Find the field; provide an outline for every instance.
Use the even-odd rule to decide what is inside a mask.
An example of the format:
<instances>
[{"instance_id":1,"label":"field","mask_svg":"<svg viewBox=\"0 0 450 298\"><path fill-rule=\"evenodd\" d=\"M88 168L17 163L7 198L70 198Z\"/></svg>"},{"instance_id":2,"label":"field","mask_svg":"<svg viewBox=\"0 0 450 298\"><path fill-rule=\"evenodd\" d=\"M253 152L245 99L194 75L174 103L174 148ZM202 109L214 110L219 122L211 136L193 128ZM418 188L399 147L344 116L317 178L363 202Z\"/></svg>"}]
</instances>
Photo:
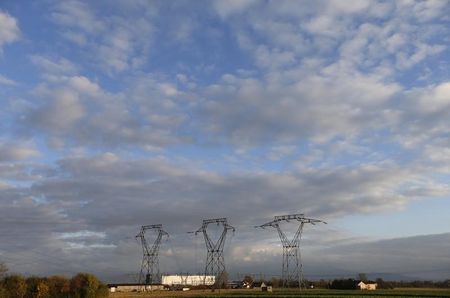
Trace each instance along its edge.
<instances>
[{"instance_id":1,"label":"field","mask_svg":"<svg viewBox=\"0 0 450 298\"><path fill-rule=\"evenodd\" d=\"M150 293L111 293L110 298L130 298L153 297L212 297L216 298L223 297L280 297L306 297L310 298L317 297L337 297L341 298L346 297L403 297L450 297L450 289L405 289L383 290L370 291L352 290L308 290L300 292L297 290L275 289L272 293L266 293L262 292L258 289L254 289L250 290L217 290L213 292L210 290L201 290L181 292L182 291L157 291Z\"/></svg>"}]
</instances>

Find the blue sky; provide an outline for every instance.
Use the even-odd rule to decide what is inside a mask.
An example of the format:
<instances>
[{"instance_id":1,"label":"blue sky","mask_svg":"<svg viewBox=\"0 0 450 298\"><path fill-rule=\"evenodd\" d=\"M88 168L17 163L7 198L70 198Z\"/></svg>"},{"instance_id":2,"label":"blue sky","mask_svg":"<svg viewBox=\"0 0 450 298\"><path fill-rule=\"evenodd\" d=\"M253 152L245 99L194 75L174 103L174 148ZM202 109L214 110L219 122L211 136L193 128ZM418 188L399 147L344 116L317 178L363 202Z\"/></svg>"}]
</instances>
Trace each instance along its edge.
<instances>
[{"instance_id":1,"label":"blue sky","mask_svg":"<svg viewBox=\"0 0 450 298\"><path fill-rule=\"evenodd\" d=\"M352 276L359 272L416 278L442 279L449 275L450 197L450 122L449 22L450 6L447 1L231 1L5 1L0 2L0 220L0 258L14 271L37 275L91 270L106 280L124 280L139 269L140 247L132 238L143 224L162 223L172 236L172 247L161 248L163 272L194 271L202 266L202 252L184 232L194 230L204 218L225 217L238 229L227 250L229 272L279 272L281 259L276 234L256 232L251 227L268 221L275 215L301 212L328 221L329 225L305 230L305 268L315 276ZM356 262L351 248L358 249L358 258L365 261ZM405 247L400 254L395 247Z\"/></svg>"}]
</instances>

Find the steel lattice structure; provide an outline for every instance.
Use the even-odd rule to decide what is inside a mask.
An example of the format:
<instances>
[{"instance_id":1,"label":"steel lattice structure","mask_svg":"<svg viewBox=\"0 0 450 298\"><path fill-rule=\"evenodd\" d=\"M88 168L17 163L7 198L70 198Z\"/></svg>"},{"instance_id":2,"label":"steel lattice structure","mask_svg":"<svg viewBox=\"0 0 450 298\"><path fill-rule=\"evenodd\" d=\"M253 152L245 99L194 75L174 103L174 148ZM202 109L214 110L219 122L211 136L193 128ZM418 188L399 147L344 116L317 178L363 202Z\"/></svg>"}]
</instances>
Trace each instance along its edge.
<instances>
[{"instance_id":1,"label":"steel lattice structure","mask_svg":"<svg viewBox=\"0 0 450 298\"><path fill-rule=\"evenodd\" d=\"M159 283L161 282L161 278L159 268L159 250L161 242L163 235L168 237L168 233L163 230L161 224L157 224L155 225L148 225L142 226L140 231L136 238L139 238L142 245L143 255L142 263L138 281L139 284L143 284L148 285ZM151 230L156 232L157 236L152 246L150 247L145 237L146 231Z\"/></svg>"},{"instance_id":2,"label":"steel lattice structure","mask_svg":"<svg viewBox=\"0 0 450 298\"><path fill-rule=\"evenodd\" d=\"M282 244L283 250L282 278L284 288L293 285L297 286L300 288L304 288L303 266L302 264L300 248L300 242L304 225L309 224L315 225L317 223L327 223L321 220L304 217L304 214L292 214L290 215L275 216L273 221L269 222L257 227L263 228L270 227L276 228ZM292 240L289 240L285 234L281 229L279 223L282 222L289 222L294 220L300 222L297 230Z\"/></svg>"},{"instance_id":3,"label":"steel lattice structure","mask_svg":"<svg viewBox=\"0 0 450 298\"><path fill-rule=\"evenodd\" d=\"M202 226L195 232L195 236L202 231L204 238L207 250L207 255L205 267L205 276L215 276L216 280L216 284L220 282L218 279L222 277L225 271L225 265L223 251L226 237L228 230L232 230L234 233L235 228L228 224L226 218L219 218L215 219L211 219L203 220ZM218 225L222 225L223 229L221 234L217 241L214 242L208 234L207 229L209 224L213 224L211 223L215 223Z\"/></svg>"}]
</instances>

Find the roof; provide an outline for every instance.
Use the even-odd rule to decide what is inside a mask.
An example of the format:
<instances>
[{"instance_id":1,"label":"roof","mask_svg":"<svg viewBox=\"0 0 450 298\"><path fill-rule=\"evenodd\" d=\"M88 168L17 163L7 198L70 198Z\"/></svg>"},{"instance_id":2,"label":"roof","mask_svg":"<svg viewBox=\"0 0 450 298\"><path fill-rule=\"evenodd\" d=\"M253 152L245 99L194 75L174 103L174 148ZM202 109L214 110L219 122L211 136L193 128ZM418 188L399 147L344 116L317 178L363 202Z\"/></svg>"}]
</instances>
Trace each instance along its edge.
<instances>
[{"instance_id":1,"label":"roof","mask_svg":"<svg viewBox=\"0 0 450 298\"><path fill-rule=\"evenodd\" d=\"M367 285L372 284L378 284L376 282L370 281L364 281L366 282L362 281L360 281L359 280L358 285L362 283Z\"/></svg>"}]
</instances>

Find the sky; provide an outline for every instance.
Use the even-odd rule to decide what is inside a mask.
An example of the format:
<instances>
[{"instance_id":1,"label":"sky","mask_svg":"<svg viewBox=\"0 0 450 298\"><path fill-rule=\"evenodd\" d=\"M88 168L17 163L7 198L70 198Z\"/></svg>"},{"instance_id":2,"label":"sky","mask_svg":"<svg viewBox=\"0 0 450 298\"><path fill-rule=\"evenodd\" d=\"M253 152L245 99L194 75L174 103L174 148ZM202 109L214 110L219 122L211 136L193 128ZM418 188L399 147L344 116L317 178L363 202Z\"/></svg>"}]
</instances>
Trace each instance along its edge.
<instances>
[{"instance_id":1,"label":"sky","mask_svg":"<svg viewBox=\"0 0 450 298\"><path fill-rule=\"evenodd\" d=\"M281 271L281 246L275 229L254 229L277 215L299 213L326 221L327 225L305 226L301 246L306 279L353 277L364 271L370 278L417 279L447 279L450 275L450 49L450 3L446 1L277 1L260 0L196 1L102 0L96 1L48 0L26 1L0 0L0 258L11 270L29 275L72 274L82 271L93 272L105 281L133 281L140 268L141 248L135 237L142 225L161 223L171 236L161 244L160 267L165 273L202 272L206 249L202 238L186 232L198 230L203 219L225 217L237 232L228 235L225 250L226 267L233 277L245 273L279 275ZM290 221L281 227L291 236L297 225ZM216 238L218 229L209 231Z\"/></svg>"}]
</instances>

